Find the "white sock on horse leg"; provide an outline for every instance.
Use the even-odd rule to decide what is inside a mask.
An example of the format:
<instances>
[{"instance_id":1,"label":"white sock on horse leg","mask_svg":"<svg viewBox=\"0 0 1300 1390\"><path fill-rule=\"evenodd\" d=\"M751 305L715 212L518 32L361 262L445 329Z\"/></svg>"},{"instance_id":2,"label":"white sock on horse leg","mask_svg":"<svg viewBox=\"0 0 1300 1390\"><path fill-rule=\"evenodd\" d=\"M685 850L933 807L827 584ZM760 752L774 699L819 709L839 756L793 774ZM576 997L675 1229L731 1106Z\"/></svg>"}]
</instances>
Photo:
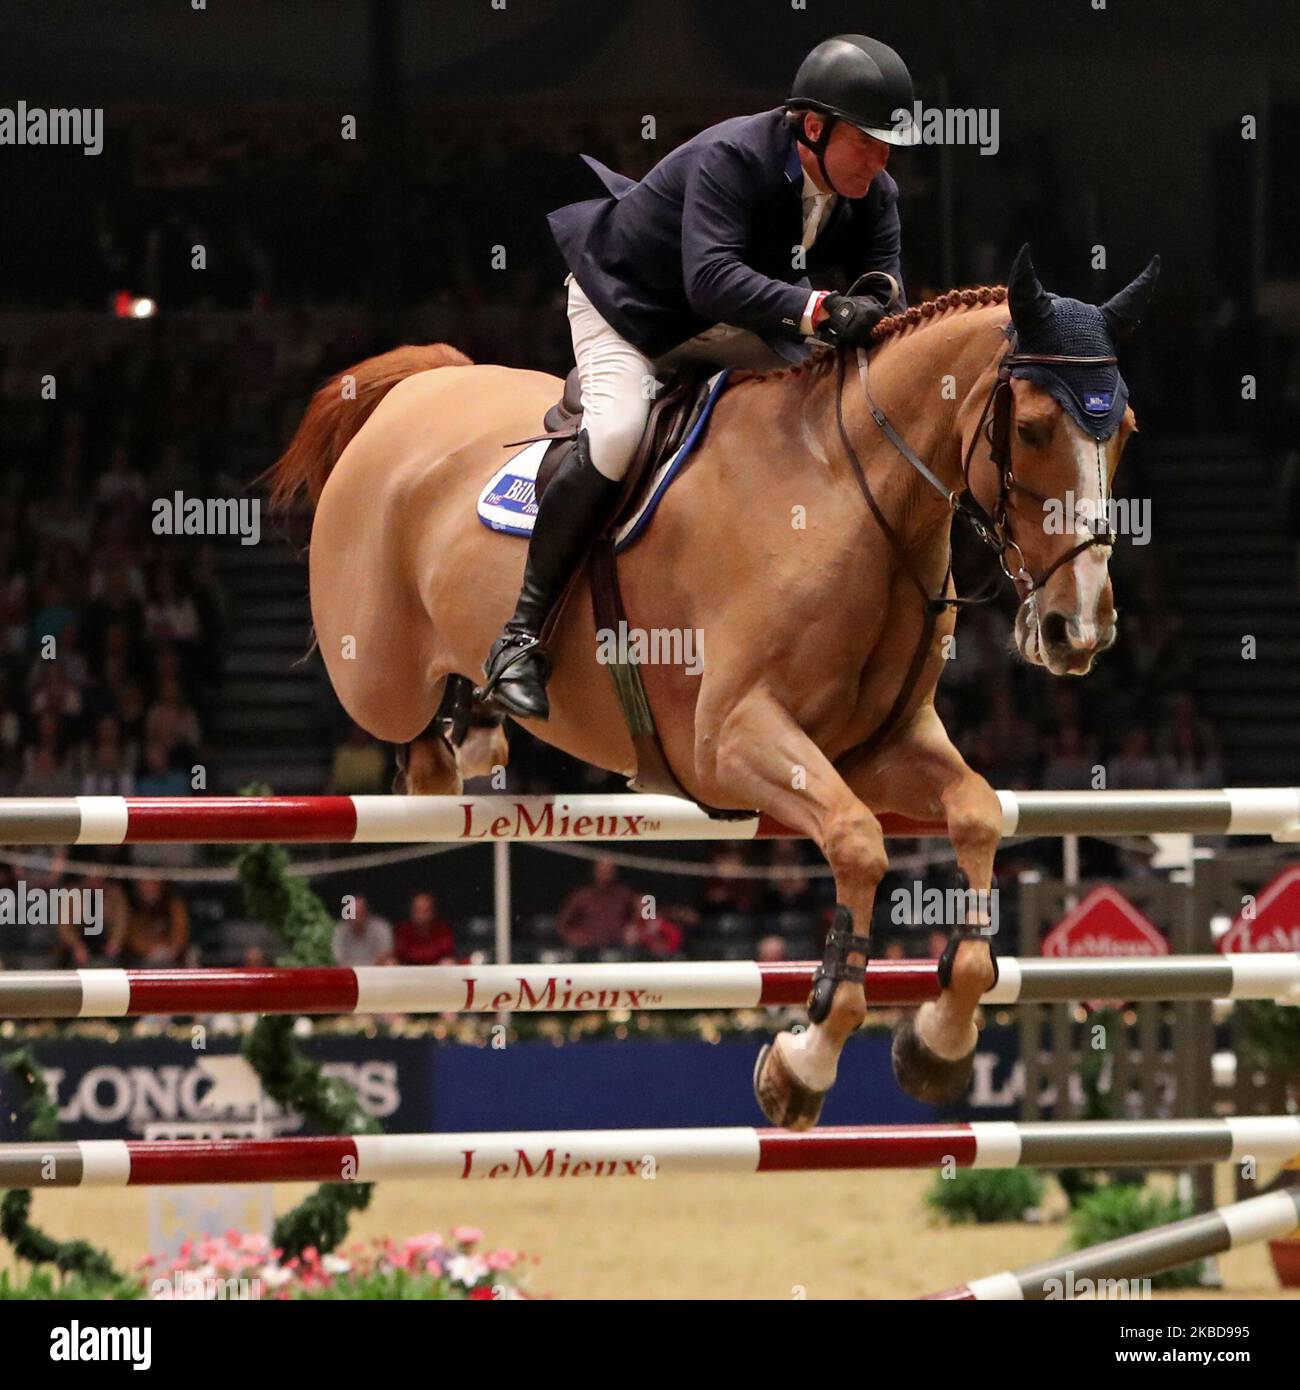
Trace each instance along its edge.
<instances>
[{"instance_id":1,"label":"white sock on horse leg","mask_svg":"<svg viewBox=\"0 0 1300 1390\"><path fill-rule=\"evenodd\" d=\"M787 1063L803 1084L816 1091L828 1090L834 1083L837 1072L839 1049L821 1025L811 1025L800 1032L786 1034L782 1049Z\"/></svg>"}]
</instances>

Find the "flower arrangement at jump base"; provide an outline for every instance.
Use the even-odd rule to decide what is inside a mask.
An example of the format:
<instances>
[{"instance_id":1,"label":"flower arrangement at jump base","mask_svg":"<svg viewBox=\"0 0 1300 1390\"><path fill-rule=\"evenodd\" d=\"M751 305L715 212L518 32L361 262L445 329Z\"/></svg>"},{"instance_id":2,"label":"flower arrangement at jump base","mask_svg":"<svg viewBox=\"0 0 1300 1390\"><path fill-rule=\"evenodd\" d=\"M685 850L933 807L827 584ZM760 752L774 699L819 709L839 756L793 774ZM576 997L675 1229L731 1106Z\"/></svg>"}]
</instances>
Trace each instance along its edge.
<instances>
[{"instance_id":1,"label":"flower arrangement at jump base","mask_svg":"<svg viewBox=\"0 0 1300 1390\"><path fill-rule=\"evenodd\" d=\"M180 1259L160 1261L148 1256L141 1267L145 1296L157 1300L348 1300L363 1299L516 1301L530 1297L520 1277L519 1266L529 1258L509 1249L480 1249L484 1233L472 1227L454 1227L448 1240L436 1232L418 1235L399 1242L384 1238L321 1254L314 1246L288 1259L262 1235L231 1232L184 1245Z\"/></svg>"}]
</instances>

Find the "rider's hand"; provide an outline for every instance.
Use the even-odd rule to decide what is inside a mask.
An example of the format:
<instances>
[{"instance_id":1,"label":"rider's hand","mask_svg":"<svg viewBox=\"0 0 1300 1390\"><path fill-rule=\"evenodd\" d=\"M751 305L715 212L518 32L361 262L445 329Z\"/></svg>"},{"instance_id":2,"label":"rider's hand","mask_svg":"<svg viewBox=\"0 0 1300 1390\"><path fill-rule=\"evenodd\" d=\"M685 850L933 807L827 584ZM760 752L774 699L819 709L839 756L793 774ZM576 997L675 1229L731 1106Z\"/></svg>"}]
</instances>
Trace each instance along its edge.
<instances>
[{"instance_id":1,"label":"rider's hand","mask_svg":"<svg viewBox=\"0 0 1300 1390\"><path fill-rule=\"evenodd\" d=\"M839 346L851 347L866 344L875 326L885 314L885 308L873 296L851 296L835 293L827 296L820 306L825 316L815 328L815 335L823 341Z\"/></svg>"}]
</instances>

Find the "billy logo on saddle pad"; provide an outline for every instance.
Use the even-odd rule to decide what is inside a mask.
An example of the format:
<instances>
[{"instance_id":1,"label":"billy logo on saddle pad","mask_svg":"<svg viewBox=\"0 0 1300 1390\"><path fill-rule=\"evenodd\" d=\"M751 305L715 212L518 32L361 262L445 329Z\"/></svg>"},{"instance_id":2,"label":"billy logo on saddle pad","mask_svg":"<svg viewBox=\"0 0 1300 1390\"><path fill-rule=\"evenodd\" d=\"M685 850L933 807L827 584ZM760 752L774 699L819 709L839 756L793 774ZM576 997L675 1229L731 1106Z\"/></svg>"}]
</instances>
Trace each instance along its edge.
<instances>
[{"instance_id":1,"label":"billy logo on saddle pad","mask_svg":"<svg viewBox=\"0 0 1300 1390\"><path fill-rule=\"evenodd\" d=\"M538 469L549 444L544 438L529 444L495 473L479 497L478 512L481 520L492 529L512 534L529 535L538 509L535 489Z\"/></svg>"},{"instance_id":2,"label":"billy logo on saddle pad","mask_svg":"<svg viewBox=\"0 0 1300 1390\"><path fill-rule=\"evenodd\" d=\"M493 530L525 537L531 536L538 506L535 493L537 473L550 441L544 438L530 443L507 460L492 476L478 497L477 513L481 523ZM707 396L689 433L676 452L659 464L634 511L622 524L617 532L615 549L621 552L641 537L671 483L678 475L703 436L715 403L725 388L729 373L722 371L709 378L704 387Z\"/></svg>"}]
</instances>

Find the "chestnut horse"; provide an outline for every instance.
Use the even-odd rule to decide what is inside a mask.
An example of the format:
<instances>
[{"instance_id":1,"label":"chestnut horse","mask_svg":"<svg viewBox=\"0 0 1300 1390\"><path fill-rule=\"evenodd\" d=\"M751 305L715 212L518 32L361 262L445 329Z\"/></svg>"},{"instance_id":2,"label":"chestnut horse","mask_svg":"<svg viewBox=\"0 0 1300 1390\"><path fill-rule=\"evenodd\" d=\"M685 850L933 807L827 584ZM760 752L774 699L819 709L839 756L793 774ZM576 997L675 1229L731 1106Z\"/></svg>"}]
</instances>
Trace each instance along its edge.
<instances>
[{"instance_id":1,"label":"chestnut horse","mask_svg":"<svg viewBox=\"0 0 1300 1390\"><path fill-rule=\"evenodd\" d=\"M1057 674L1081 675L1116 636L1106 537L1052 534L1043 505L1070 492L1102 502L1134 421L1128 407L1106 441L1081 430L1049 389L1006 371L1009 331L1044 322L1052 306L1022 251L1006 288L955 291L881 322L869 361L871 395L896 433L892 443L870 412L858 364L827 350L797 368L732 376L692 462L668 491L649 530L619 560L630 623L702 636L703 670L661 664L641 669L669 762L687 793L709 806L762 811L813 839L832 867L843 924L865 936L888 859L877 812L945 821L959 867L975 892L989 891L1002 819L997 796L950 742L932 703L956 611L927 614L926 596L948 593L953 504L964 486L1001 527L1023 600L1015 628L1020 656ZM452 749L428 729L452 674L474 679L518 592L526 542L484 527L475 514L478 495L505 458L504 442L535 434L562 384L549 374L479 364L444 344L398 349L355 366L320 388L272 477L278 504L304 489L316 506L309 554L311 603L318 643L339 701L376 738L408 745L407 790L457 794L462 780ZM551 641L550 719L528 731L582 760L631 777L636 771L632 745L608 670L602 670L586 579L575 585ZM969 1078L979 999L996 977L989 941L975 933L958 941L940 998L909 1017L894 1046L899 1082L924 1100L951 1097ZM782 1033L761 1058L755 1091L772 1122L800 1128L815 1123L845 1040L865 1019L861 935L814 1027ZM1155 264L1102 309L1116 337L1134 326L1154 280ZM1000 468L988 446L989 405L1000 382L1009 394L1009 456ZM889 720L889 737L846 766L836 763ZM902 457L898 437L933 477Z\"/></svg>"}]
</instances>

